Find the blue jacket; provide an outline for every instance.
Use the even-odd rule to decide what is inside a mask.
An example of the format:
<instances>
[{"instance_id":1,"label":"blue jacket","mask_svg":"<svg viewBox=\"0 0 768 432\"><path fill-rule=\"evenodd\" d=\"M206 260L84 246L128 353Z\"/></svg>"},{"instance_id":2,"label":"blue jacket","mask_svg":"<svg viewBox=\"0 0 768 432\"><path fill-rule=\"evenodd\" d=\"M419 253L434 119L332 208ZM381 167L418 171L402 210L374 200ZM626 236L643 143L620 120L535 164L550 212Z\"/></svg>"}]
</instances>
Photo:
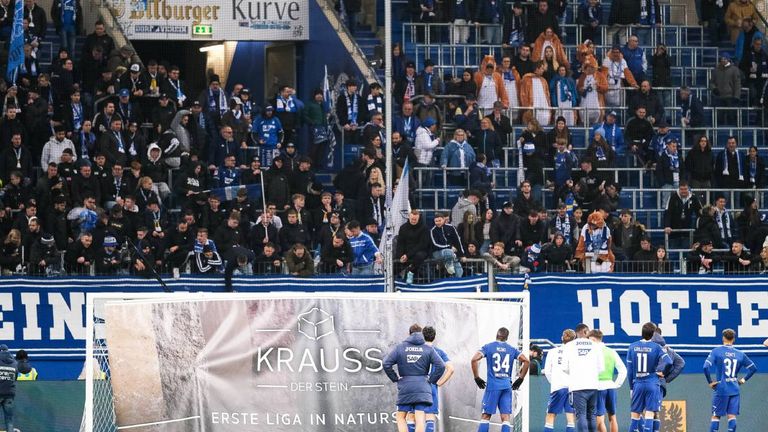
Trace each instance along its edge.
<instances>
[{"instance_id":1,"label":"blue jacket","mask_svg":"<svg viewBox=\"0 0 768 432\"><path fill-rule=\"evenodd\" d=\"M624 142L623 132L620 126L615 122L612 126L604 122L603 123L599 123L592 127L590 131L590 143L594 138L594 132L601 127L605 132L604 137L609 145L615 150L617 154L621 154L623 155L626 150Z\"/></svg>"},{"instance_id":2,"label":"blue jacket","mask_svg":"<svg viewBox=\"0 0 768 432\"><path fill-rule=\"evenodd\" d=\"M503 20L503 15L502 8L503 2L500 0L496 0L494 5L491 4L491 0L480 0L477 5L475 21L481 23L490 23L501 24Z\"/></svg>"},{"instance_id":3,"label":"blue jacket","mask_svg":"<svg viewBox=\"0 0 768 432\"><path fill-rule=\"evenodd\" d=\"M744 41L745 35L744 31L740 31L736 43L734 56L736 65L740 63L744 54L743 50L744 48ZM751 46L751 42L753 41L758 38L761 39L763 38L763 34L757 29L752 37L752 41L748 41L750 42L747 46Z\"/></svg>"},{"instance_id":4,"label":"blue jacket","mask_svg":"<svg viewBox=\"0 0 768 432\"><path fill-rule=\"evenodd\" d=\"M372 264L375 262L375 254L379 251L372 239L368 234L362 233L360 235L349 239L349 241L353 254L353 266L364 266Z\"/></svg>"},{"instance_id":5,"label":"blue jacket","mask_svg":"<svg viewBox=\"0 0 768 432\"><path fill-rule=\"evenodd\" d=\"M466 141L459 143L452 139L445 147L441 155L440 162L441 166L446 166L450 168L457 168L461 167L461 160L460 150L463 146L465 162L464 165L467 169L475 162L476 157L475 152L471 145ZM449 174L457 175L458 173L452 170Z\"/></svg>"},{"instance_id":6,"label":"blue jacket","mask_svg":"<svg viewBox=\"0 0 768 432\"><path fill-rule=\"evenodd\" d=\"M412 144L415 139L416 131L420 125L420 121L417 116L411 114L410 119L410 124L406 128L406 122L404 117L400 116L395 117L393 124L393 131L399 132L404 140Z\"/></svg>"},{"instance_id":7,"label":"blue jacket","mask_svg":"<svg viewBox=\"0 0 768 432\"><path fill-rule=\"evenodd\" d=\"M645 75L647 64L643 48L639 46L635 49L631 49L627 46L624 46L621 50L623 56L627 63L628 67L638 84L645 79Z\"/></svg>"},{"instance_id":8,"label":"blue jacket","mask_svg":"<svg viewBox=\"0 0 768 432\"><path fill-rule=\"evenodd\" d=\"M436 351L430 346L426 344L422 333L413 333L403 342L397 345L386 357L383 362L383 369L392 382L397 383L398 389L397 405L419 404L432 404L432 389L431 384L436 384L445 371L445 364ZM393 368L397 364L397 373Z\"/></svg>"},{"instance_id":9,"label":"blue jacket","mask_svg":"<svg viewBox=\"0 0 768 432\"><path fill-rule=\"evenodd\" d=\"M551 103L553 107L559 106L560 102L557 91L561 81L564 81L567 88L570 92L572 105L574 107L579 106L579 95L577 91L575 81L571 78L567 76L565 77L561 77L558 75L553 77L549 85L550 87L550 91Z\"/></svg>"},{"instance_id":10,"label":"blue jacket","mask_svg":"<svg viewBox=\"0 0 768 432\"><path fill-rule=\"evenodd\" d=\"M223 138L219 136L215 143L209 146L208 163L217 166L223 166L226 155L231 154L235 155L238 163L242 162L240 156L239 158L240 150L239 143L235 140L227 142Z\"/></svg>"},{"instance_id":11,"label":"blue jacket","mask_svg":"<svg viewBox=\"0 0 768 432\"><path fill-rule=\"evenodd\" d=\"M663 372L665 378L660 378L660 385L664 396L666 396L666 385L670 383L680 375L685 366L685 360L670 347L666 345L665 339L659 334L654 334L651 340L659 344L662 348L671 358L673 363L666 368Z\"/></svg>"},{"instance_id":12,"label":"blue jacket","mask_svg":"<svg viewBox=\"0 0 768 432\"><path fill-rule=\"evenodd\" d=\"M31 369L28 363L17 364L17 362L8 350L7 345L0 345L0 397L15 396L17 376L19 372L24 373L29 373Z\"/></svg>"}]
</instances>

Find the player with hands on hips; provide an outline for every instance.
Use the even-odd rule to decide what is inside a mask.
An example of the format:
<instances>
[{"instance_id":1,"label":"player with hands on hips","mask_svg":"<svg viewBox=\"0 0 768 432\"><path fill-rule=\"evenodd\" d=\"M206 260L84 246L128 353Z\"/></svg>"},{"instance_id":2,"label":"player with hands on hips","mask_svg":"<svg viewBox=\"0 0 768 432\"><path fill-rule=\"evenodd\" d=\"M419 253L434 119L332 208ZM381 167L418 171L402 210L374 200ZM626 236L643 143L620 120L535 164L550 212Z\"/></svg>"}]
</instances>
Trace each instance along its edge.
<instances>
[{"instance_id":1,"label":"player with hands on hips","mask_svg":"<svg viewBox=\"0 0 768 432\"><path fill-rule=\"evenodd\" d=\"M662 348L659 344L652 341L656 328L656 324L648 322L642 326L642 340L633 343L629 346L626 359L631 396L631 419L630 432L652 431L654 426L654 418L660 409L662 396L659 381L664 376L663 371L672 364L672 359Z\"/></svg>"}]
</instances>

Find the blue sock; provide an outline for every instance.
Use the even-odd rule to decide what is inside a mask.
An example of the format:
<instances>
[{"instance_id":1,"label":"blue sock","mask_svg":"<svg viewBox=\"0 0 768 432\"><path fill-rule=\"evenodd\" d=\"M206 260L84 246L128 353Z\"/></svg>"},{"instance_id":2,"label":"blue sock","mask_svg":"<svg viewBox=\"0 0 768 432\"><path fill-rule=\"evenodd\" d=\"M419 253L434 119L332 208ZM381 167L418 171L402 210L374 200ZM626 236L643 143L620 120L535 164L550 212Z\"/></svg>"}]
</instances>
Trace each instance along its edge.
<instances>
[{"instance_id":1,"label":"blue sock","mask_svg":"<svg viewBox=\"0 0 768 432\"><path fill-rule=\"evenodd\" d=\"M426 425L425 432L434 432L435 430L435 421L431 420L427 420L426 423Z\"/></svg>"},{"instance_id":2,"label":"blue sock","mask_svg":"<svg viewBox=\"0 0 768 432\"><path fill-rule=\"evenodd\" d=\"M573 424L567 424L566 427L566 432L575 432L575 425Z\"/></svg>"},{"instance_id":3,"label":"blue sock","mask_svg":"<svg viewBox=\"0 0 768 432\"><path fill-rule=\"evenodd\" d=\"M710 432L715 432L719 430L719 426L720 422L719 419L717 420L711 420Z\"/></svg>"},{"instance_id":4,"label":"blue sock","mask_svg":"<svg viewBox=\"0 0 768 432\"><path fill-rule=\"evenodd\" d=\"M659 432L661 423L660 419L655 419L654 421L653 432Z\"/></svg>"},{"instance_id":5,"label":"blue sock","mask_svg":"<svg viewBox=\"0 0 768 432\"><path fill-rule=\"evenodd\" d=\"M477 432L489 432L489 428L490 426L489 421L481 421L481 422L478 428Z\"/></svg>"},{"instance_id":6,"label":"blue sock","mask_svg":"<svg viewBox=\"0 0 768 432\"><path fill-rule=\"evenodd\" d=\"M554 432L554 428L552 424L545 424L544 428L544 432Z\"/></svg>"},{"instance_id":7,"label":"blue sock","mask_svg":"<svg viewBox=\"0 0 768 432\"><path fill-rule=\"evenodd\" d=\"M648 432L652 432L654 427L654 419L652 418L648 419L646 418L643 425L644 427L644 431Z\"/></svg>"},{"instance_id":8,"label":"blue sock","mask_svg":"<svg viewBox=\"0 0 768 432\"><path fill-rule=\"evenodd\" d=\"M415 423L407 423L408 432L415 432Z\"/></svg>"},{"instance_id":9,"label":"blue sock","mask_svg":"<svg viewBox=\"0 0 768 432\"><path fill-rule=\"evenodd\" d=\"M631 420L629 432L640 432L639 428L641 423L640 424L641 420L639 419L633 419L635 418L631 419Z\"/></svg>"},{"instance_id":10,"label":"blue sock","mask_svg":"<svg viewBox=\"0 0 768 432\"><path fill-rule=\"evenodd\" d=\"M511 432L511 426L509 422L503 422L501 429L501 432Z\"/></svg>"},{"instance_id":11,"label":"blue sock","mask_svg":"<svg viewBox=\"0 0 768 432\"><path fill-rule=\"evenodd\" d=\"M737 428L737 421L734 417L734 419L729 419L728 422L728 432L736 432Z\"/></svg>"}]
</instances>

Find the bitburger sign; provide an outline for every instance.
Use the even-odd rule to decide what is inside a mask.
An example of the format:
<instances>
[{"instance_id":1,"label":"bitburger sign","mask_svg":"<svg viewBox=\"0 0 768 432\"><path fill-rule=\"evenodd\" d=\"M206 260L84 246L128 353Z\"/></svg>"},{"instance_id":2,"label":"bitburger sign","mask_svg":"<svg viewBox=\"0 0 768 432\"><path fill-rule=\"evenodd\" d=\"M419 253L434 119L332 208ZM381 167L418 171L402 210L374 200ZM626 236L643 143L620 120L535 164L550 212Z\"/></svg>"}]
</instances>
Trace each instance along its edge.
<instances>
[{"instance_id":1,"label":"bitburger sign","mask_svg":"<svg viewBox=\"0 0 768 432\"><path fill-rule=\"evenodd\" d=\"M309 38L309 3L305 0L232 0L221 2L209 0L113 0L111 6L118 21L129 39L138 40L180 40L199 39L222 40L305 40Z\"/></svg>"}]
</instances>

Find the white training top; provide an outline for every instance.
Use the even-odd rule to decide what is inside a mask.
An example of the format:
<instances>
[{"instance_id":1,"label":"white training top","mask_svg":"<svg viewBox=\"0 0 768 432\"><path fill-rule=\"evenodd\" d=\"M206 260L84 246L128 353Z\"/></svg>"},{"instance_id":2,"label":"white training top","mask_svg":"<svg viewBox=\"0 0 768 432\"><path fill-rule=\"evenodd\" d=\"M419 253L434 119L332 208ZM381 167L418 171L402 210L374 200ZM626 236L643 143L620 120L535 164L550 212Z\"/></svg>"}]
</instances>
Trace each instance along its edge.
<instances>
[{"instance_id":1,"label":"white training top","mask_svg":"<svg viewBox=\"0 0 768 432\"><path fill-rule=\"evenodd\" d=\"M586 338L578 338L566 344L564 350L564 363L563 368L569 375L569 391L590 390L597 390L599 387L599 374L605 369L602 346L593 342Z\"/></svg>"},{"instance_id":2,"label":"white training top","mask_svg":"<svg viewBox=\"0 0 768 432\"><path fill-rule=\"evenodd\" d=\"M549 351L546 358L544 373L545 376L551 385L551 392L553 393L564 388L568 388L570 376L563 370L564 361L564 346L560 346Z\"/></svg>"}]
</instances>

